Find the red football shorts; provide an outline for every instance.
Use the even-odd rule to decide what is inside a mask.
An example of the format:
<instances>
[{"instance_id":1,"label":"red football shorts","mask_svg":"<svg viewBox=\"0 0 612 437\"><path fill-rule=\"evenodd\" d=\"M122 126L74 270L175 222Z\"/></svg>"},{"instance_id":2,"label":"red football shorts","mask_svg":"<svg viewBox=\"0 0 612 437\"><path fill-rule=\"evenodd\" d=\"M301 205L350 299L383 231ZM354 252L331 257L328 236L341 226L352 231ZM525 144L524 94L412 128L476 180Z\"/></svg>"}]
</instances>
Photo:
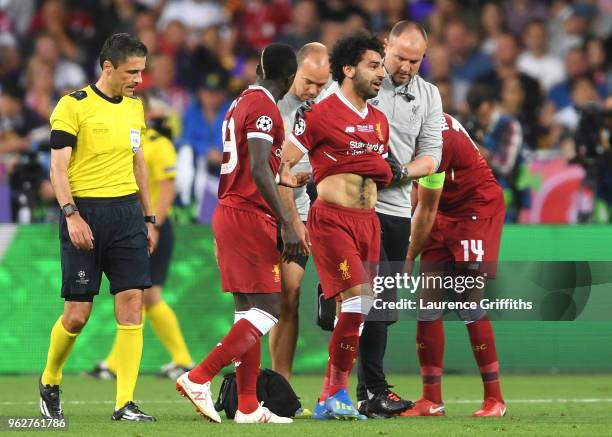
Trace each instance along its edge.
<instances>
[{"instance_id":1,"label":"red football shorts","mask_svg":"<svg viewBox=\"0 0 612 437\"><path fill-rule=\"evenodd\" d=\"M369 210L353 209L322 201L317 199L310 209L307 225L312 245L313 258L325 298L329 299L350 288L361 284L370 283L375 273L380 253L380 223L374 209Z\"/></svg>"},{"instance_id":2,"label":"red football shorts","mask_svg":"<svg viewBox=\"0 0 612 437\"><path fill-rule=\"evenodd\" d=\"M263 215L248 210L238 209L223 205L218 205L213 216L213 228L217 250L217 260L221 277L222 291L227 292L254 293L279 293L281 289L280 270L280 256L276 243L276 225L273 220Z\"/></svg>"},{"instance_id":3,"label":"red football shorts","mask_svg":"<svg viewBox=\"0 0 612 437\"><path fill-rule=\"evenodd\" d=\"M461 220L447 218L438 214L436 218L425 247L421 255L421 271L429 271L468 270L481 273L486 273L489 278L495 277L504 219L504 209L496 215L489 218L472 220L468 218ZM440 266L448 266L441 270Z\"/></svg>"}]
</instances>

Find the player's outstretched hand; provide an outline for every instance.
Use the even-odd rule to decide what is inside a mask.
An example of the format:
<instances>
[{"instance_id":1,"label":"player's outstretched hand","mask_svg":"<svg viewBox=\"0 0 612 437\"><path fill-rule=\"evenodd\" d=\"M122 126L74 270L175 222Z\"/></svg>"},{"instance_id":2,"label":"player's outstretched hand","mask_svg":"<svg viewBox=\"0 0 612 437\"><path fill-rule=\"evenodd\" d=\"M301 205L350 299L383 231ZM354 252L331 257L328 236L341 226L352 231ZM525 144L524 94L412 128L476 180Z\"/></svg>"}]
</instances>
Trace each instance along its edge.
<instances>
[{"instance_id":1,"label":"player's outstretched hand","mask_svg":"<svg viewBox=\"0 0 612 437\"><path fill-rule=\"evenodd\" d=\"M293 223L290 222L284 225L281 225L281 235L283 242L283 247L282 260L285 262L290 262L296 260L299 255L303 252L302 246L303 246L302 240L297 233Z\"/></svg>"},{"instance_id":2,"label":"player's outstretched hand","mask_svg":"<svg viewBox=\"0 0 612 437\"><path fill-rule=\"evenodd\" d=\"M94 246L94 236L89 226L78 212L77 212L66 218L68 232L72 243L77 249L90 251Z\"/></svg>"},{"instance_id":3,"label":"player's outstretched hand","mask_svg":"<svg viewBox=\"0 0 612 437\"><path fill-rule=\"evenodd\" d=\"M306 184L310 178L311 173L307 172L301 172L293 173L290 169L290 165L288 161L282 161L278 172L280 179L279 184L287 187L294 188L302 186Z\"/></svg>"}]
</instances>

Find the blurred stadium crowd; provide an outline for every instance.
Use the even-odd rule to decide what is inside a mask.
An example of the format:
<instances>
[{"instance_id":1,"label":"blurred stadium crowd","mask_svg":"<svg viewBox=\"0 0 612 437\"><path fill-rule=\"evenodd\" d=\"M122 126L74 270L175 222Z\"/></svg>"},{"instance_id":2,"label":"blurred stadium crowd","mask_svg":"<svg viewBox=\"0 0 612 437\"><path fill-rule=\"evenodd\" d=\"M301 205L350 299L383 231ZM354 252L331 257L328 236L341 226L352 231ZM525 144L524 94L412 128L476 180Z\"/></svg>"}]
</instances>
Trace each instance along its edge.
<instances>
[{"instance_id":1,"label":"blurred stadium crowd","mask_svg":"<svg viewBox=\"0 0 612 437\"><path fill-rule=\"evenodd\" d=\"M429 47L420 75L439 86L445 111L460 118L473 137L483 146L484 153L506 191L510 222L518 219L518 211L529 206L530 199L525 168L530 159L556 157L584 168L583 188L592 194L581 203L579 221L609 221L612 202L612 163L610 141L612 102L612 2L604 0L565 1L389 0L224 0L0 0L0 221L33 222L53 221L58 213L48 178L50 114L60 96L95 81L99 71L97 59L102 42L112 32L130 32L148 46L148 66L138 93L148 93L157 114L148 123L173 139L178 152L178 197L175 215L179 221L208 221L216 200L216 183L222 159L221 126L226 109L241 90L254 81L260 48L276 40L297 48L314 40L331 47L341 35L365 27L384 37L394 23L402 19L418 21L428 29Z\"/></svg>"}]
</instances>

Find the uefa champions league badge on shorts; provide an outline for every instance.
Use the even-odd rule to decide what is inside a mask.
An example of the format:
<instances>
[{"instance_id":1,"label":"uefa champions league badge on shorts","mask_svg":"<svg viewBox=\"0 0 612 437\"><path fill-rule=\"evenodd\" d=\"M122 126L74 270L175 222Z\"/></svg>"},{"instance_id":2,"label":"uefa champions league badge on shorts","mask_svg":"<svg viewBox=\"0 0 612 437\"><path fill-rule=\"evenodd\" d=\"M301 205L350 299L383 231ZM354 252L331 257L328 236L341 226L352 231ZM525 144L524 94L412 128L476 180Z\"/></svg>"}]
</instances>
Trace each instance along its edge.
<instances>
[{"instance_id":1,"label":"uefa champions league badge on shorts","mask_svg":"<svg viewBox=\"0 0 612 437\"><path fill-rule=\"evenodd\" d=\"M141 134L140 130L136 129L130 129L130 138L132 150L134 154L137 153L138 149L140 148L141 142Z\"/></svg>"}]
</instances>

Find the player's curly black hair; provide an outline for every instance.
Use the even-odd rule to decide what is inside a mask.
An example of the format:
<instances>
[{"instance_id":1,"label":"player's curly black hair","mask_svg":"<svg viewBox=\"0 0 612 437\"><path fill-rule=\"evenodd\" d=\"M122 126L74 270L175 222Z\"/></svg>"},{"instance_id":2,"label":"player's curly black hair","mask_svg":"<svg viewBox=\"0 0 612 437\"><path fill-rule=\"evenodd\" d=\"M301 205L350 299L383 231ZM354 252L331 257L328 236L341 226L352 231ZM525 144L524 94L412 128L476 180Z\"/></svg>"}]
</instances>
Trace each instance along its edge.
<instances>
[{"instance_id":1,"label":"player's curly black hair","mask_svg":"<svg viewBox=\"0 0 612 437\"><path fill-rule=\"evenodd\" d=\"M341 85L345 76L343 70L343 66L356 66L362 59L363 54L368 50L376 51L382 56L384 56L384 48L382 43L376 36L369 32L365 31L360 31L338 40L334 46L330 55L330 66L333 80L337 81Z\"/></svg>"}]
</instances>

